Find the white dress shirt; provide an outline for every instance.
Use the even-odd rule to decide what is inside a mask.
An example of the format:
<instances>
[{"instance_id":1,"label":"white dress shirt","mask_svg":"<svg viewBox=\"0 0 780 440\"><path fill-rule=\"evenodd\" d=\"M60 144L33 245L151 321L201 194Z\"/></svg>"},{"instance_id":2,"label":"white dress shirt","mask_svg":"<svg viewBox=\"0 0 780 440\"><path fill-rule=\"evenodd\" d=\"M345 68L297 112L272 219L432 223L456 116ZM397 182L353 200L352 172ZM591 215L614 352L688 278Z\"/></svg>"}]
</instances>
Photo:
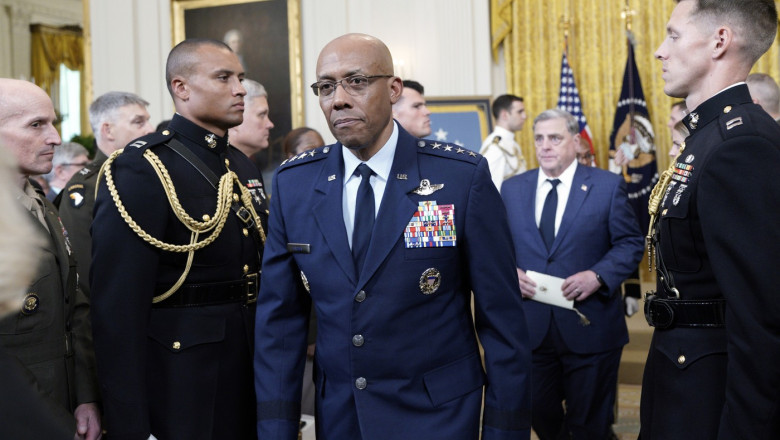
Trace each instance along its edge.
<instances>
[{"instance_id":1,"label":"white dress shirt","mask_svg":"<svg viewBox=\"0 0 780 440\"><path fill-rule=\"evenodd\" d=\"M377 216L392 166L398 138L398 126L393 120L393 131L389 139L375 155L365 162L374 173L370 179L375 199L375 216ZM362 178L358 175L354 175L356 168L363 162L352 153L349 148L342 146L342 155L344 163L344 174L342 206L348 241L351 249L352 245L352 235L354 227L355 208L357 193Z\"/></svg>"},{"instance_id":2,"label":"white dress shirt","mask_svg":"<svg viewBox=\"0 0 780 440\"><path fill-rule=\"evenodd\" d=\"M558 197L558 203L556 211L555 226L555 235L557 236L562 217L566 206L571 189L575 172L578 162L575 160L557 177L560 181L556 188ZM535 205L535 219L538 228L540 222L544 203L548 193L552 188L552 184L547 180L556 178L547 176L541 168L539 168Z\"/></svg>"}]
</instances>

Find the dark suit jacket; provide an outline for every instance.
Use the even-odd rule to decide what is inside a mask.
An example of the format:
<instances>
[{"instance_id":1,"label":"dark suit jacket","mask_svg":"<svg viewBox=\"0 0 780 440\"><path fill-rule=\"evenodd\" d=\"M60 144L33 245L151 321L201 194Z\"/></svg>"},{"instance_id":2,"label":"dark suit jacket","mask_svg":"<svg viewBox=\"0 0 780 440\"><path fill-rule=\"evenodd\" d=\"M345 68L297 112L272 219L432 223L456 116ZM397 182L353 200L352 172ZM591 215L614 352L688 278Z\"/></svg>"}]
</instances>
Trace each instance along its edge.
<instances>
[{"instance_id":1,"label":"dark suit jacket","mask_svg":"<svg viewBox=\"0 0 780 440\"><path fill-rule=\"evenodd\" d=\"M532 348L537 348L547 333L551 320L554 320L567 346L573 351L581 354L596 353L621 347L627 343L628 338L619 286L635 269L642 257L643 241L635 216L626 196L626 184L621 177L600 169L577 165L570 193L557 235L549 253L542 239L535 221L535 201L539 168L506 180L502 187L502 194L507 210L517 257L517 267L525 271L530 270L564 278L585 270L592 270L602 277L606 286L574 306L590 320L590 325L582 326L576 312L530 300L523 301L526 309Z\"/></svg>"},{"instance_id":2,"label":"dark suit jacket","mask_svg":"<svg viewBox=\"0 0 780 440\"><path fill-rule=\"evenodd\" d=\"M252 371L254 308L240 302L184 307L153 307L152 298L166 291L182 274L187 263L187 253L162 251L141 239L120 216L103 179L100 183L92 229L93 253L91 280L96 353L101 389L104 397L105 423L111 439L146 439L151 431L158 439L254 439L256 421ZM253 184L261 178L255 166L239 151L227 145L225 138L217 139L215 148L209 148L204 139L208 132L177 114L166 132L148 135L129 145L111 166L120 199L131 216L150 235L168 243L185 244L190 242L190 232L175 216L157 175L143 155L148 148L155 152L168 171L183 208L192 218L201 220L205 214L214 217L218 191L186 160L164 145L171 137L180 140L218 176L225 173L225 159L243 184ZM261 249L244 223L231 210L218 239L195 253L185 284L202 284L237 281L259 269ZM259 214L265 218L263 206L255 205Z\"/></svg>"},{"instance_id":3,"label":"dark suit jacket","mask_svg":"<svg viewBox=\"0 0 780 440\"><path fill-rule=\"evenodd\" d=\"M676 164L675 178L663 198L658 226L658 252L683 300L726 299L726 326L717 328L672 328L655 330L643 382L641 413L643 439L683 439L687 438L752 439L780 438L780 306L776 276L780 252L780 233L775 220L780 214L780 183L777 176L780 165L780 128L760 106L753 104L747 86L743 84L723 91L698 106L684 120L691 133ZM658 282L658 292L663 298L671 294Z\"/></svg>"},{"instance_id":4,"label":"dark suit jacket","mask_svg":"<svg viewBox=\"0 0 780 440\"><path fill-rule=\"evenodd\" d=\"M484 439L528 439L530 432L529 356L527 333L505 213L484 159L456 146L415 139L400 127L397 148L362 273L355 272L342 214L343 164L341 144L323 147L284 163L274 177L269 236L263 266L264 279L257 308L255 370L259 412L258 431L261 439L295 439L305 350L309 297L318 315L316 362L318 439L477 439L483 384L485 388ZM454 205L456 247L406 248L403 231L423 200ZM430 281L423 274L429 268L440 273L440 287L429 295L420 287ZM414 194L422 178L444 187L430 195ZM482 368L474 326L485 350L485 373ZM473 323L469 305L474 291L475 319ZM309 293L301 282L301 271L307 276Z\"/></svg>"},{"instance_id":5,"label":"dark suit jacket","mask_svg":"<svg viewBox=\"0 0 780 440\"><path fill-rule=\"evenodd\" d=\"M71 414L79 404L99 401L98 397L89 314L89 301L76 286L76 269L74 261L70 254L70 244L63 233L64 229L58 218L56 208L39 193L45 208L45 218L50 234L31 213L30 220L47 240L37 274L28 292L37 295L37 308L25 314L20 312L0 319L0 341L7 353L17 358L34 377L38 387L51 401Z\"/></svg>"}]
</instances>

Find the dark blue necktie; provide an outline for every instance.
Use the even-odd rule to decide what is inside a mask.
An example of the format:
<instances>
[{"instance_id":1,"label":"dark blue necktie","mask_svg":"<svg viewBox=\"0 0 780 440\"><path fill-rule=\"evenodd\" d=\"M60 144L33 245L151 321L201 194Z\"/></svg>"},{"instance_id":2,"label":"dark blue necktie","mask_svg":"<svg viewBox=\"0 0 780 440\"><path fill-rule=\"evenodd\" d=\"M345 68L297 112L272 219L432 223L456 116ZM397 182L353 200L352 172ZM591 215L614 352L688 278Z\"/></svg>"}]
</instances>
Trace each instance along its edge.
<instances>
[{"instance_id":1,"label":"dark blue necktie","mask_svg":"<svg viewBox=\"0 0 780 440\"><path fill-rule=\"evenodd\" d=\"M375 218L375 202L373 190L370 181L370 177L374 174L370 167L362 162L356 169L354 175L361 175L361 181L357 193L356 200L354 225L352 239L352 250L353 258L357 272L361 271L364 262L371 237Z\"/></svg>"},{"instance_id":2,"label":"dark blue necktie","mask_svg":"<svg viewBox=\"0 0 780 440\"><path fill-rule=\"evenodd\" d=\"M560 183L560 179L546 179L552 185L552 189L548 193L544 203L539 226L539 230L549 252L555 237L555 223L558 200L556 186Z\"/></svg>"}]
</instances>

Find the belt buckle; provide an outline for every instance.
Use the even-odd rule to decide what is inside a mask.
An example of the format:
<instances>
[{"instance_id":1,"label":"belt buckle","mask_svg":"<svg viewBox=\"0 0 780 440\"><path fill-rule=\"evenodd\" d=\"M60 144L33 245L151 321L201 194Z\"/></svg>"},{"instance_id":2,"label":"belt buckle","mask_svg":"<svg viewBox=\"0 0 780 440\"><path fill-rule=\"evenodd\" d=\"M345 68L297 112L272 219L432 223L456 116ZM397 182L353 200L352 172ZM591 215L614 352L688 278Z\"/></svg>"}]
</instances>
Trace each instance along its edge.
<instances>
[{"instance_id":1,"label":"belt buckle","mask_svg":"<svg viewBox=\"0 0 780 440\"><path fill-rule=\"evenodd\" d=\"M253 273L246 276L246 305L252 304L257 301L259 284L258 286L258 273Z\"/></svg>"},{"instance_id":2,"label":"belt buckle","mask_svg":"<svg viewBox=\"0 0 780 440\"><path fill-rule=\"evenodd\" d=\"M671 327L674 321L674 311L667 301L660 298L654 293L649 292L645 294L645 303L644 307L646 322L652 327L659 329L665 329Z\"/></svg>"},{"instance_id":3,"label":"belt buckle","mask_svg":"<svg viewBox=\"0 0 780 440\"><path fill-rule=\"evenodd\" d=\"M240 220L246 225L250 228L254 226L254 221L252 218L251 213L243 206L236 210L236 213Z\"/></svg>"}]
</instances>

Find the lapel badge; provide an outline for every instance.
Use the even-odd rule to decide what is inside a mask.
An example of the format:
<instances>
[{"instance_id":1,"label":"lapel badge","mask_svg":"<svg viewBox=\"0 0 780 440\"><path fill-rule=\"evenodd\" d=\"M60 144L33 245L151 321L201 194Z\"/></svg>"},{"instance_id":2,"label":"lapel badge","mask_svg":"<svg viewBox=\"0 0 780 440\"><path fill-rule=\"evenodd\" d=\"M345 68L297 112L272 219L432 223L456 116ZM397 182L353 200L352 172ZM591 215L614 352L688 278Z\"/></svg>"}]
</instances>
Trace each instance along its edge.
<instances>
[{"instance_id":1,"label":"lapel badge","mask_svg":"<svg viewBox=\"0 0 780 440\"><path fill-rule=\"evenodd\" d=\"M416 194L421 195L429 195L443 188L444 184L435 184L431 185L430 181L428 179L424 179L420 181L420 186L412 191Z\"/></svg>"},{"instance_id":2,"label":"lapel badge","mask_svg":"<svg viewBox=\"0 0 780 440\"><path fill-rule=\"evenodd\" d=\"M307 278L303 271L301 271L300 274L302 283L307 292L310 293L310 286Z\"/></svg>"},{"instance_id":3,"label":"lapel badge","mask_svg":"<svg viewBox=\"0 0 780 440\"><path fill-rule=\"evenodd\" d=\"M691 114L690 112L689 126L691 130L695 130L697 127L699 116L697 113L693 112Z\"/></svg>"},{"instance_id":4,"label":"lapel badge","mask_svg":"<svg viewBox=\"0 0 780 440\"><path fill-rule=\"evenodd\" d=\"M336 175L335 174L333 175L328 176L328 180L329 182L334 180L336 179Z\"/></svg>"},{"instance_id":5,"label":"lapel badge","mask_svg":"<svg viewBox=\"0 0 780 440\"><path fill-rule=\"evenodd\" d=\"M587 191L588 188L587 185L583 184L581 186L581 190L583 191Z\"/></svg>"},{"instance_id":6,"label":"lapel badge","mask_svg":"<svg viewBox=\"0 0 780 440\"><path fill-rule=\"evenodd\" d=\"M397 180L407 180L407 174L397 174L396 176Z\"/></svg>"},{"instance_id":7,"label":"lapel badge","mask_svg":"<svg viewBox=\"0 0 780 440\"><path fill-rule=\"evenodd\" d=\"M28 293L23 300L22 308L21 312L25 315L30 315L35 312L38 308L40 303L40 299L36 293Z\"/></svg>"},{"instance_id":8,"label":"lapel badge","mask_svg":"<svg viewBox=\"0 0 780 440\"><path fill-rule=\"evenodd\" d=\"M437 269L433 268L429 268L424 271L421 276L419 281L419 285L421 292L425 295L429 295L435 293L440 286L441 282L441 274Z\"/></svg>"},{"instance_id":9,"label":"lapel badge","mask_svg":"<svg viewBox=\"0 0 780 440\"><path fill-rule=\"evenodd\" d=\"M738 117L731 120L726 123L726 130L730 130L738 126L743 125L743 122L742 117Z\"/></svg>"}]
</instances>

